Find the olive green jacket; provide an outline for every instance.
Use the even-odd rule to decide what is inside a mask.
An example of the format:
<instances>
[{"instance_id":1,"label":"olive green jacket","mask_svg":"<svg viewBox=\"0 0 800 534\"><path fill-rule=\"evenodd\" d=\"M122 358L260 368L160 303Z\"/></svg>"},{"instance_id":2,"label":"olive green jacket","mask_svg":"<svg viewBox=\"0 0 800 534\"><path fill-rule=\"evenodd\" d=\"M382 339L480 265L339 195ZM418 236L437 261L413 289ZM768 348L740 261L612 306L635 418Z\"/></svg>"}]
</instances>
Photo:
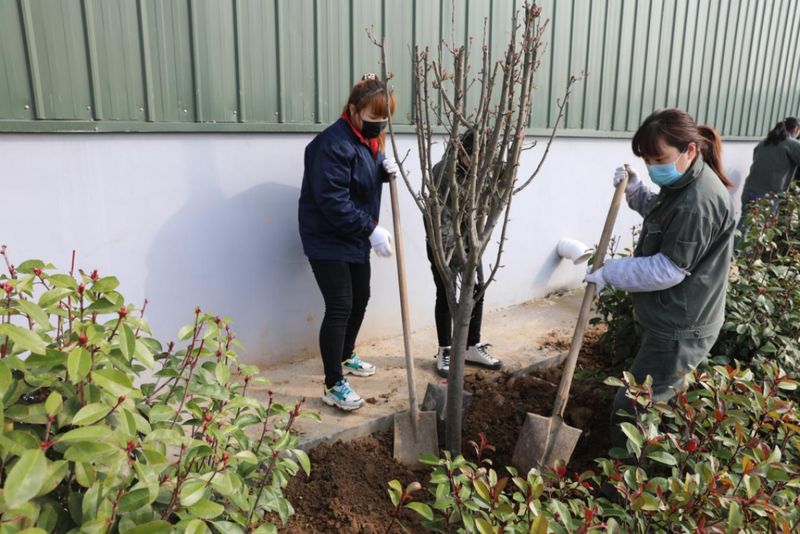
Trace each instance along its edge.
<instances>
[{"instance_id":1,"label":"olive green jacket","mask_svg":"<svg viewBox=\"0 0 800 534\"><path fill-rule=\"evenodd\" d=\"M788 138L776 144L766 144L763 140L755 147L753 155L753 162L745 182L745 188L757 193L766 194L774 192L779 193L788 189L796 168L800 163L800 141Z\"/></svg>"},{"instance_id":2,"label":"olive green jacket","mask_svg":"<svg viewBox=\"0 0 800 534\"><path fill-rule=\"evenodd\" d=\"M642 327L669 339L700 338L718 334L724 320L725 298L735 225L733 205L730 194L715 172L698 157L689 170L673 185L662 187L660 193L651 198L645 210L642 231L633 256L642 257L662 253L688 274L679 285L661 291L632 293L635 317Z\"/></svg>"}]
</instances>

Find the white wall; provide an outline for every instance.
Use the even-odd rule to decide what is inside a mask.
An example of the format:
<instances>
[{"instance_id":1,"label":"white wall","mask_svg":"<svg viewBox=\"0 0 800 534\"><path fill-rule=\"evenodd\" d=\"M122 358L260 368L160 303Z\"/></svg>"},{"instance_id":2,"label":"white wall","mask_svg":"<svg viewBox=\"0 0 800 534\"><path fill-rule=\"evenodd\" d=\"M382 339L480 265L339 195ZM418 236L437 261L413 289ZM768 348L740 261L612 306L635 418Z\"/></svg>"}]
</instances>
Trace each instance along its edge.
<instances>
[{"instance_id":1,"label":"white wall","mask_svg":"<svg viewBox=\"0 0 800 534\"><path fill-rule=\"evenodd\" d=\"M77 266L119 276L122 292L136 305L149 298L147 315L159 339L170 340L179 326L190 321L195 306L234 318L234 329L247 347L245 355L251 362L264 363L315 351L323 304L299 242L296 209L303 169L303 149L313 136L303 134L36 134L0 136L0 161L3 167L0 239L17 263L28 258L44 259L67 271L71 250L77 249ZM537 180L514 200L508 243L497 282L487 297L487 309L516 304L558 288L578 286L585 269L558 260L554 248L560 238L570 236L592 244L597 241L612 193L611 180L615 166L628 161L644 172L644 165L633 157L627 139L557 139ZM425 253L422 221L406 190L401 185L401 206L406 243L413 328L431 324L434 290ZM360 341L401 333L394 260L373 258L372 297ZM727 143L724 157L731 177L738 182L747 174L753 143ZM615 230L627 236L639 217L624 208ZM533 171L544 144L524 155L520 175ZM386 187L381 218L383 226L392 226ZM401 136L401 151L414 148L413 136ZM493 258L494 248L485 255L487 263Z\"/></svg>"}]
</instances>

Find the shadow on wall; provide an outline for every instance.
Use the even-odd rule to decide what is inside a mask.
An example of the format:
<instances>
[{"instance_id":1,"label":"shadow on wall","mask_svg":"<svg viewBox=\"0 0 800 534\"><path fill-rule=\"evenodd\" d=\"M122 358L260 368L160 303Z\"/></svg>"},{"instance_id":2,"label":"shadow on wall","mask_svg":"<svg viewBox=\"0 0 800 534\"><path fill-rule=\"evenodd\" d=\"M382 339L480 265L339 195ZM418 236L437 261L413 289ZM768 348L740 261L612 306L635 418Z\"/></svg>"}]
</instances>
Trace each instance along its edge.
<instances>
[{"instance_id":1,"label":"shadow on wall","mask_svg":"<svg viewBox=\"0 0 800 534\"><path fill-rule=\"evenodd\" d=\"M225 177L225 169L219 169L212 150L197 158L195 151L187 155L185 173L188 190L185 205L164 223L147 254L146 294L152 304L147 313L150 324L158 325L157 337L166 340L173 339L181 325L192 323L194 307L233 319L233 330L245 346L242 356L246 361L263 365L316 349L318 328L321 318L307 310L322 310L321 298L317 294L313 276L303 253L297 226L297 203L300 188L274 183L263 183L230 197L216 184Z\"/></svg>"}]
</instances>

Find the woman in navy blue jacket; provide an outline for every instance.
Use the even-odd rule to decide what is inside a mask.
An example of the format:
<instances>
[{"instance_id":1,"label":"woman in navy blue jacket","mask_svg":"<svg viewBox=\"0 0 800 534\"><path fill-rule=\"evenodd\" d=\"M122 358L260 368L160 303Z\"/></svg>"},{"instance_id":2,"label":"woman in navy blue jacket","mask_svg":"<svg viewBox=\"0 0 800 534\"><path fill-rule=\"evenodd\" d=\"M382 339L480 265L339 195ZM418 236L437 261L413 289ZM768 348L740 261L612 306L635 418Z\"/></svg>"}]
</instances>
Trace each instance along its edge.
<instances>
[{"instance_id":1,"label":"woman in navy blue jacket","mask_svg":"<svg viewBox=\"0 0 800 534\"><path fill-rule=\"evenodd\" d=\"M340 118L313 139L305 150L305 168L299 204L299 228L305 254L308 258L325 303L325 314L320 328L319 341L325 374L324 403L346 410L355 410L363 404L363 399L353 391L344 375L371 376L377 367L360 359L353 350L370 295L370 250L374 249L379 256L387 257L392 255L391 233L378 225L382 186L397 169L395 160L386 158L384 152L384 130L389 113L394 113L395 101L393 93L388 103L385 84L374 74L367 74L352 89L348 101Z\"/></svg>"}]
</instances>

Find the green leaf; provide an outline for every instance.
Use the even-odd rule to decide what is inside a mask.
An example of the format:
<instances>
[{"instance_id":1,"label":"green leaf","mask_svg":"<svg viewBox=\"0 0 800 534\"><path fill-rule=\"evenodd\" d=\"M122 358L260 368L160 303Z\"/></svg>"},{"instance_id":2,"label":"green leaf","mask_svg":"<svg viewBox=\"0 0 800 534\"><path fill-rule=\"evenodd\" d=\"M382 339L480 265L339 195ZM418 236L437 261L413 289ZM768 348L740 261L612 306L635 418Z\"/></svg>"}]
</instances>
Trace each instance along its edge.
<instances>
[{"instance_id":1,"label":"green leaf","mask_svg":"<svg viewBox=\"0 0 800 534\"><path fill-rule=\"evenodd\" d=\"M41 496L46 495L55 490L68 473L70 467L69 462L62 460L57 460L59 461L50 462L47 468L44 481L40 489L37 494L37 496Z\"/></svg>"},{"instance_id":2,"label":"green leaf","mask_svg":"<svg viewBox=\"0 0 800 534\"><path fill-rule=\"evenodd\" d=\"M45 408L48 415L53 416L57 414L60 410L63 403L63 399L61 395L56 391L52 391L48 397L45 402Z\"/></svg>"},{"instance_id":3,"label":"green leaf","mask_svg":"<svg viewBox=\"0 0 800 534\"><path fill-rule=\"evenodd\" d=\"M138 489L133 489L125 494L119 501L119 512L124 514L133 511L137 510L149 503L149 492L147 488L136 488Z\"/></svg>"},{"instance_id":4,"label":"green leaf","mask_svg":"<svg viewBox=\"0 0 800 534\"><path fill-rule=\"evenodd\" d=\"M544 513L540 512L531 524L529 534L548 534L548 522L547 518Z\"/></svg>"},{"instance_id":5,"label":"green leaf","mask_svg":"<svg viewBox=\"0 0 800 534\"><path fill-rule=\"evenodd\" d=\"M0 327L0 335L6 335L14 344L16 348L36 354L46 354L46 346L43 340L33 331L10 324L2 324Z\"/></svg>"},{"instance_id":6,"label":"green leaf","mask_svg":"<svg viewBox=\"0 0 800 534\"><path fill-rule=\"evenodd\" d=\"M97 441L107 438L111 433L111 429L107 426L86 426L81 428L76 428L69 431L62 435L57 437L58 441L66 443L81 441Z\"/></svg>"},{"instance_id":7,"label":"green leaf","mask_svg":"<svg viewBox=\"0 0 800 534\"><path fill-rule=\"evenodd\" d=\"M728 532L733 533L738 532L743 525L744 519L740 506L736 501L730 501L730 506L727 518L728 520Z\"/></svg>"},{"instance_id":8,"label":"green leaf","mask_svg":"<svg viewBox=\"0 0 800 534\"><path fill-rule=\"evenodd\" d=\"M92 403L86 405L77 412L73 418L72 424L78 426L90 425L104 418L111 411L110 407L102 403Z\"/></svg>"},{"instance_id":9,"label":"green leaf","mask_svg":"<svg viewBox=\"0 0 800 534\"><path fill-rule=\"evenodd\" d=\"M95 462L122 450L114 446L103 442L82 441L73 444L64 452L64 459L75 462Z\"/></svg>"},{"instance_id":10,"label":"green leaf","mask_svg":"<svg viewBox=\"0 0 800 534\"><path fill-rule=\"evenodd\" d=\"M230 378L230 370L225 363L220 362L216 364L215 374L217 381L220 385L225 386L228 382Z\"/></svg>"},{"instance_id":11,"label":"green leaf","mask_svg":"<svg viewBox=\"0 0 800 534\"><path fill-rule=\"evenodd\" d=\"M677 459L671 454L665 451L654 451L646 455L648 458L657 462L672 466L677 465Z\"/></svg>"},{"instance_id":12,"label":"green leaf","mask_svg":"<svg viewBox=\"0 0 800 534\"><path fill-rule=\"evenodd\" d=\"M643 437L640 431L632 423L625 422L620 425L622 430L628 438L640 448L643 443Z\"/></svg>"},{"instance_id":13,"label":"green leaf","mask_svg":"<svg viewBox=\"0 0 800 534\"><path fill-rule=\"evenodd\" d=\"M147 344L136 338L135 343L135 358L149 369L154 370L155 368L155 361L153 355L153 353Z\"/></svg>"},{"instance_id":14,"label":"green leaf","mask_svg":"<svg viewBox=\"0 0 800 534\"><path fill-rule=\"evenodd\" d=\"M8 508L18 508L37 495L45 479L47 464L44 453L41 449L33 449L25 452L14 465L5 480L3 497Z\"/></svg>"},{"instance_id":15,"label":"green leaf","mask_svg":"<svg viewBox=\"0 0 800 534\"><path fill-rule=\"evenodd\" d=\"M414 511L421 516L429 521L433 521L433 512L429 505L419 502L412 502L406 505L406 507Z\"/></svg>"},{"instance_id":16,"label":"green leaf","mask_svg":"<svg viewBox=\"0 0 800 534\"><path fill-rule=\"evenodd\" d=\"M304 451L300 449L295 449L291 452L293 452L298 461L306 476L310 476L311 466L310 460L308 454Z\"/></svg>"},{"instance_id":17,"label":"green leaf","mask_svg":"<svg viewBox=\"0 0 800 534\"><path fill-rule=\"evenodd\" d=\"M105 293L111 291L115 289L119 286L118 278L111 276L101 278L92 284L91 289L92 292Z\"/></svg>"},{"instance_id":18,"label":"green leaf","mask_svg":"<svg viewBox=\"0 0 800 534\"><path fill-rule=\"evenodd\" d=\"M76 347L69 354L67 362L67 367L70 378L74 382L78 382L85 379L88 375L91 365L91 358L89 353L82 347Z\"/></svg>"},{"instance_id":19,"label":"green leaf","mask_svg":"<svg viewBox=\"0 0 800 534\"><path fill-rule=\"evenodd\" d=\"M27 274L32 274L34 269L37 268L42 269L46 267L45 263L41 260L35 259L30 259L22 262L16 269L17 272Z\"/></svg>"},{"instance_id":20,"label":"green leaf","mask_svg":"<svg viewBox=\"0 0 800 534\"><path fill-rule=\"evenodd\" d=\"M133 387L129 376L125 373L117 369L109 368L105 368L91 372L93 382L116 397L129 394Z\"/></svg>"},{"instance_id":21,"label":"green leaf","mask_svg":"<svg viewBox=\"0 0 800 534\"><path fill-rule=\"evenodd\" d=\"M73 293L72 289L64 288L53 288L42 294L39 299L38 304L43 310L57 303L67 296Z\"/></svg>"},{"instance_id":22,"label":"green leaf","mask_svg":"<svg viewBox=\"0 0 800 534\"><path fill-rule=\"evenodd\" d=\"M68 275L64 274L54 274L47 277L53 287L59 288L63 288L76 289L78 285L77 281L72 277Z\"/></svg>"},{"instance_id":23,"label":"green leaf","mask_svg":"<svg viewBox=\"0 0 800 534\"><path fill-rule=\"evenodd\" d=\"M195 329L194 325L186 325L181 328L178 332L178 339L182 341L191 338Z\"/></svg>"},{"instance_id":24,"label":"green leaf","mask_svg":"<svg viewBox=\"0 0 800 534\"><path fill-rule=\"evenodd\" d=\"M207 527L204 521L200 519L194 519L189 522L184 531L184 534L203 534L208 531Z\"/></svg>"},{"instance_id":25,"label":"green leaf","mask_svg":"<svg viewBox=\"0 0 800 534\"><path fill-rule=\"evenodd\" d=\"M240 526L235 523L228 521L216 521L211 523L220 534L244 534L244 529Z\"/></svg>"},{"instance_id":26,"label":"green leaf","mask_svg":"<svg viewBox=\"0 0 800 534\"><path fill-rule=\"evenodd\" d=\"M168 522L161 520L154 521L151 521L137 526L124 532L124 534L170 534L172 531L172 527Z\"/></svg>"},{"instance_id":27,"label":"green leaf","mask_svg":"<svg viewBox=\"0 0 800 534\"><path fill-rule=\"evenodd\" d=\"M182 486L180 493L180 502L182 506L190 507L200 501L204 496L206 488L206 482L202 480L193 480L186 483Z\"/></svg>"},{"instance_id":28,"label":"green leaf","mask_svg":"<svg viewBox=\"0 0 800 534\"><path fill-rule=\"evenodd\" d=\"M52 327L50 323L48 314L39 306L31 301L25 300L18 300L14 307L21 312L27 315L41 327L47 330L51 329Z\"/></svg>"},{"instance_id":29,"label":"green leaf","mask_svg":"<svg viewBox=\"0 0 800 534\"><path fill-rule=\"evenodd\" d=\"M221 504L213 502L207 499L202 499L187 509L194 517L205 519L212 519L221 515L225 511L225 507Z\"/></svg>"},{"instance_id":30,"label":"green leaf","mask_svg":"<svg viewBox=\"0 0 800 534\"><path fill-rule=\"evenodd\" d=\"M0 398L3 398L12 383L12 375L10 370L8 366L4 360L0 360Z\"/></svg>"},{"instance_id":31,"label":"green leaf","mask_svg":"<svg viewBox=\"0 0 800 534\"><path fill-rule=\"evenodd\" d=\"M119 347L126 359L130 360L134 354L135 350L135 337L133 332L127 324L122 324L119 330Z\"/></svg>"}]
</instances>

